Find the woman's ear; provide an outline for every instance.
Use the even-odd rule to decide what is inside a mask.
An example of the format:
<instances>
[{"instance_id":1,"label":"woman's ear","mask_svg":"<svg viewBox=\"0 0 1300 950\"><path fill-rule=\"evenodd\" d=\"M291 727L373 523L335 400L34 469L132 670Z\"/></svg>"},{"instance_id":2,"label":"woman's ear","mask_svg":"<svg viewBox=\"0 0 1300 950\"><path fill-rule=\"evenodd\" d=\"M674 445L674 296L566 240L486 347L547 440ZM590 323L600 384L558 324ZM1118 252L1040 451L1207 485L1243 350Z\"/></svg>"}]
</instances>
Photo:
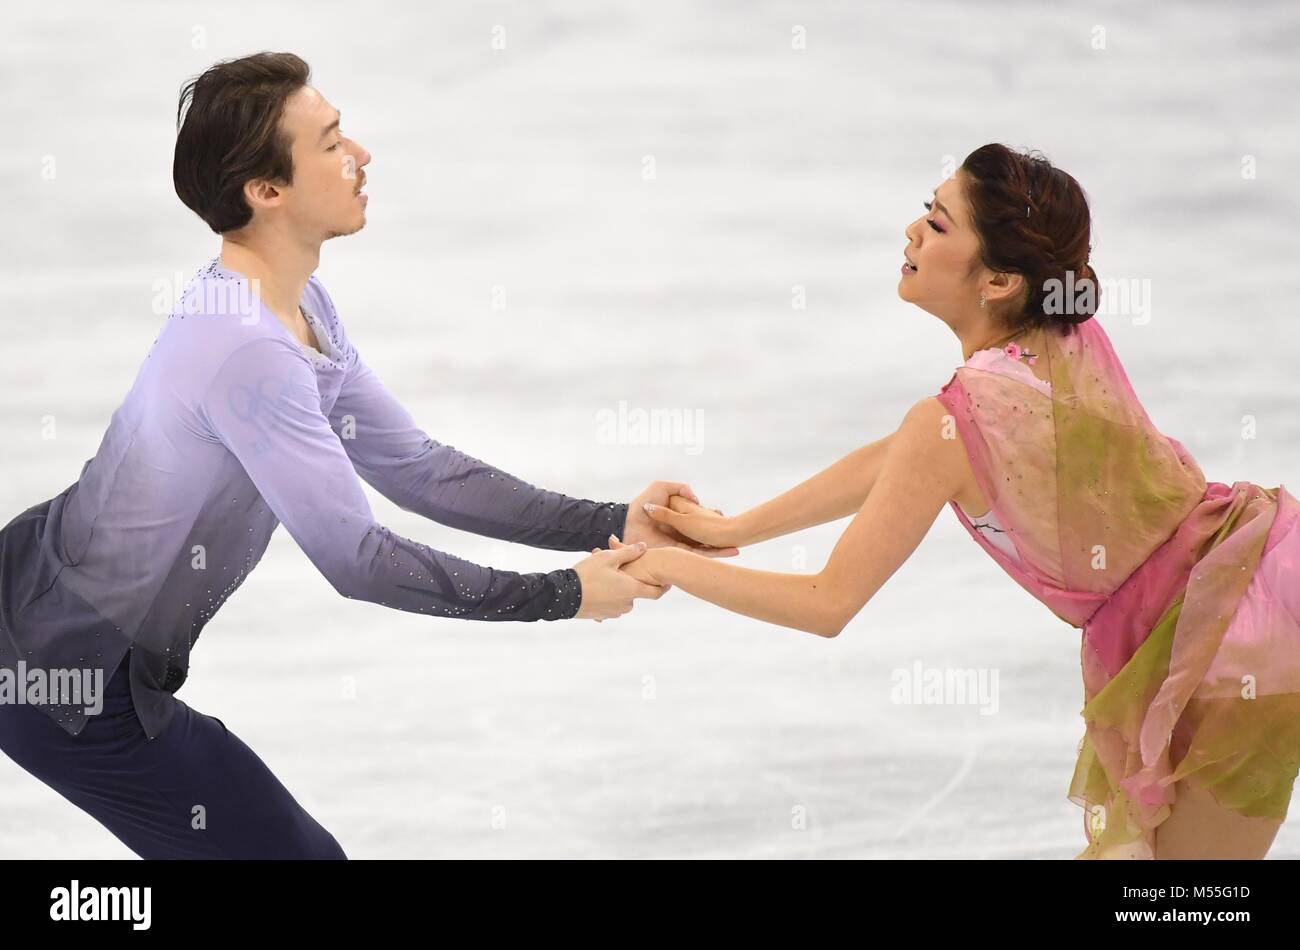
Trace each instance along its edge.
<instances>
[{"instance_id":1,"label":"woman's ear","mask_svg":"<svg viewBox=\"0 0 1300 950\"><path fill-rule=\"evenodd\" d=\"M1019 273L997 272L987 282L985 293L988 300L1001 300L1014 299L1023 293L1023 288L1027 286L1024 277Z\"/></svg>"}]
</instances>

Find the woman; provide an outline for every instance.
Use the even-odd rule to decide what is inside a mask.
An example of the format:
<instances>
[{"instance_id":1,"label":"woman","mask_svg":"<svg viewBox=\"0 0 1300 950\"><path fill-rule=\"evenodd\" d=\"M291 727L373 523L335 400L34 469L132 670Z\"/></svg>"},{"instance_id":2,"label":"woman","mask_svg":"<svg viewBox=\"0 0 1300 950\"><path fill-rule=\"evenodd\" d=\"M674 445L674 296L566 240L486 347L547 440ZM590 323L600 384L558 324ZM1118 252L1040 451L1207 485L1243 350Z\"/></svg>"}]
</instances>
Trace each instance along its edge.
<instances>
[{"instance_id":1,"label":"woman","mask_svg":"<svg viewBox=\"0 0 1300 950\"><path fill-rule=\"evenodd\" d=\"M655 519L706 545L744 546L856 513L823 569L813 576L752 570L672 549L650 551L625 569L649 583L671 584L737 613L834 638L914 550L946 502L970 534L1019 584L1071 625L1081 629L1086 728L1068 797L1085 808L1086 858L1261 858L1285 816L1300 759L1300 543L1296 500L1282 487L1208 483L1181 443L1158 433L1140 404L1097 318L1097 278L1088 263L1090 218L1086 197L1076 181L1038 155L991 144L974 151L908 229L899 296L942 319L960 339L965 362L936 396L915 403L896 430L769 502L730 519L682 498L646 508Z\"/></svg>"}]
</instances>

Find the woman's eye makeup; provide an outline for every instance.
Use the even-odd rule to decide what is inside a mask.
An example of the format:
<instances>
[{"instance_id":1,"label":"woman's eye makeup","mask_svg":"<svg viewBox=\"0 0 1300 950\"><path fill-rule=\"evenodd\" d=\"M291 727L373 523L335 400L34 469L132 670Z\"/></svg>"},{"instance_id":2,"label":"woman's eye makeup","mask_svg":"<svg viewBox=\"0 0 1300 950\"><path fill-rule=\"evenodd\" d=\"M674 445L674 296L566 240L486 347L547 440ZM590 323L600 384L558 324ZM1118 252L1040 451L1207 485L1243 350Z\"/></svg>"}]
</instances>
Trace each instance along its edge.
<instances>
[{"instance_id":1,"label":"woman's eye makeup","mask_svg":"<svg viewBox=\"0 0 1300 950\"><path fill-rule=\"evenodd\" d=\"M946 233L943 229L937 226L934 219L931 218L926 221L933 230L939 233ZM927 200L923 202L923 204L927 211L932 210L932 202Z\"/></svg>"}]
</instances>

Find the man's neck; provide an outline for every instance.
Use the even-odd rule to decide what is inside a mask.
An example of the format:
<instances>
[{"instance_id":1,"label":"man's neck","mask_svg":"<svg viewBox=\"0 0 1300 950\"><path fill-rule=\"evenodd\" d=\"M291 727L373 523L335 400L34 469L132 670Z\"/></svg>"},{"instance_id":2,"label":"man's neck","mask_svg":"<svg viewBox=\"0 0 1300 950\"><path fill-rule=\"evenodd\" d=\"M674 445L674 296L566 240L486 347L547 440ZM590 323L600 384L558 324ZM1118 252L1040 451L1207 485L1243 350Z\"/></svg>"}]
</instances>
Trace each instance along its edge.
<instances>
[{"instance_id":1,"label":"man's neck","mask_svg":"<svg viewBox=\"0 0 1300 950\"><path fill-rule=\"evenodd\" d=\"M285 241L238 241L224 237L220 254L222 266L255 282L259 298L280 320L292 329L300 323L299 307L307 281L317 268L319 261L319 245L308 247L297 246Z\"/></svg>"}]
</instances>

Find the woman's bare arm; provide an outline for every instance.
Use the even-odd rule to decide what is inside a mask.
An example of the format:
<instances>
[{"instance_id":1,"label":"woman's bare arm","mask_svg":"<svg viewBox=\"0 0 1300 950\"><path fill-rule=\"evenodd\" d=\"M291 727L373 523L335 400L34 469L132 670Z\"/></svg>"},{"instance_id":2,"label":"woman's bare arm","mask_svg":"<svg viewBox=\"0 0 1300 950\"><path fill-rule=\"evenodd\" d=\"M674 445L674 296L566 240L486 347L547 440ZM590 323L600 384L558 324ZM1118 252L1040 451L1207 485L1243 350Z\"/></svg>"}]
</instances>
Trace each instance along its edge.
<instances>
[{"instance_id":1,"label":"woman's bare arm","mask_svg":"<svg viewBox=\"0 0 1300 950\"><path fill-rule=\"evenodd\" d=\"M943 506L961 490L967 464L960 440L944 437L945 407L931 396L912 407L890 443L877 480L832 552L826 567L816 575L772 572L739 567L673 548L651 550L623 568L647 583L673 585L734 612L827 637L835 637L911 554L930 528Z\"/></svg>"},{"instance_id":2,"label":"woman's bare arm","mask_svg":"<svg viewBox=\"0 0 1300 950\"><path fill-rule=\"evenodd\" d=\"M739 515L726 517L713 510L672 497L668 507L659 506L649 513L652 520L668 525L684 536L702 544L725 548L739 548L813 526L847 517L859 510L875 483L895 433L855 450L822 471L778 496Z\"/></svg>"},{"instance_id":3,"label":"woman's bare arm","mask_svg":"<svg viewBox=\"0 0 1300 950\"><path fill-rule=\"evenodd\" d=\"M876 480L894 433L855 450L820 472L785 492L730 519L735 539L729 542L732 546L743 547L810 527L851 516L860 509Z\"/></svg>"}]
</instances>

